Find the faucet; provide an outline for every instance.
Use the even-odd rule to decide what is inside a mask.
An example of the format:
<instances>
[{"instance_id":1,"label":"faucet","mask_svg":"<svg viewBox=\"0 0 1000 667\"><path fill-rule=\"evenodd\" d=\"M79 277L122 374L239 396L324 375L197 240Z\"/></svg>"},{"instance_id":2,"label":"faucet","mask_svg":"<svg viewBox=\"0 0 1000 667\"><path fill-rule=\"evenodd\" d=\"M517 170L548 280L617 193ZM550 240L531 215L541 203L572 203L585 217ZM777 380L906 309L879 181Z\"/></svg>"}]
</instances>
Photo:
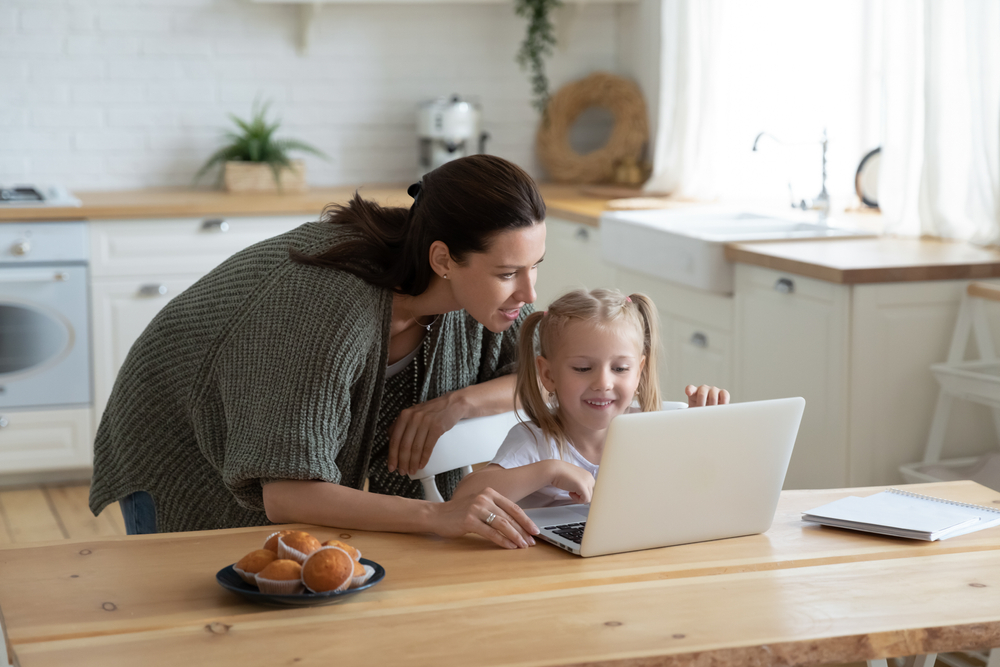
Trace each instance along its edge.
<instances>
[{"instance_id":1,"label":"faucet","mask_svg":"<svg viewBox=\"0 0 1000 667\"><path fill-rule=\"evenodd\" d=\"M791 183L788 184L792 208L797 208L803 210L817 210L820 222L825 221L829 214L831 205L829 195L826 187L827 169L827 156L828 140L826 127L824 128L822 138L820 142L822 149L822 177L820 193L810 200L801 199L796 203ZM766 136L780 144L787 145L788 143L781 140L772 134L762 131L756 137L753 144L752 151L756 152L758 148L758 143L762 137ZM796 142L801 143L815 143L813 142Z\"/></svg>"}]
</instances>

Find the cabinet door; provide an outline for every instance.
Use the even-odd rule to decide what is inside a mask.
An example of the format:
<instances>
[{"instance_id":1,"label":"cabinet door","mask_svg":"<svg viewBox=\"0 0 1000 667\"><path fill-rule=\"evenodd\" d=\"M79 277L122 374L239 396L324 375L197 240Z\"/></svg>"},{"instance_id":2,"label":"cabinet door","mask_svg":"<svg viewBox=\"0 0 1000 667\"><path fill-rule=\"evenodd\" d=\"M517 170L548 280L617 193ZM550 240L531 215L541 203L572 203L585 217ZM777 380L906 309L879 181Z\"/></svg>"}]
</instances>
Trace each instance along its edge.
<instances>
[{"instance_id":1,"label":"cabinet door","mask_svg":"<svg viewBox=\"0 0 1000 667\"><path fill-rule=\"evenodd\" d=\"M732 357L732 342L730 334L698 322L691 322L675 317L672 324L673 367L670 386L664 387L664 400L687 400L682 388L689 384L707 384L728 389L732 394L733 388L731 379Z\"/></svg>"},{"instance_id":2,"label":"cabinet door","mask_svg":"<svg viewBox=\"0 0 1000 667\"><path fill-rule=\"evenodd\" d=\"M946 361L960 301L969 281L934 281L855 286L852 304L851 417L851 486L895 484L904 481L898 470L899 465L922 460L940 387L930 371L930 365ZM990 409L985 406L955 399L948 422L943 457L950 458L972 456L995 450L997 435ZM995 304L987 304L996 346L1000 327Z\"/></svg>"},{"instance_id":3,"label":"cabinet door","mask_svg":"<svg viewBox=\"0 0 1000 667\"><path fill-rule=\"evenodd\" d=\"M85 467L91 465L91 412L89 408L67 410L11 411L0 411L0 469L5 473L36 472Z\"/></svg>"},{"instance_id":4,"label":"cabinet door","mask_svg":"<svg viewBox=\"0 0 1000 667\"><path fill-rule=\"evenodd\" d=\"M106 404L118 372L131 346L157 313L164 307L169 300L193 284L199 276L142 280L136 279L94 280L91 287L93 316L94 346L94 383L95 429Z\"/></svg>"},{"instance_id":5,"label":"cabinet door","mask_svg":"<svg viewBox=\"0 0 1000 667\"><path fill-rule=\"evenodd\" d=\"M538 270L536 287L537 297L535 304L537 309L545 309L551 301L568 291L580 288L615 287L616 270L601 258L600 233L598 228L586 224L571 222L550 217L546 221L546 251L545 258Z\"/></svg>"},{"instance_id":6,"label":"cabinet door","mask_svg":"<svg viewBox=\"0 0 1000 667\"><path fill-rule=\"evenodd\" d=\"M797 396L805 397L806 406L785 483L785 488L826 488L848 486L847 407L850 287L843 286L751 266L737 265L735 301L735 397L739 402Z\"/></svg>"},{"instance_id":7,"label":"cabinet door","mask_svg":"<svg viewBox=\"0 0 1000 667\"><path fill-rule=\"evenodd\" d=\"M91 253L91 274L96 277L204 274L236 252L253 244L291 229L316 217L298 216L281 216L227 217L210 216L202 218L97 221L90 223Z\"/></svg>"}]
</instances>

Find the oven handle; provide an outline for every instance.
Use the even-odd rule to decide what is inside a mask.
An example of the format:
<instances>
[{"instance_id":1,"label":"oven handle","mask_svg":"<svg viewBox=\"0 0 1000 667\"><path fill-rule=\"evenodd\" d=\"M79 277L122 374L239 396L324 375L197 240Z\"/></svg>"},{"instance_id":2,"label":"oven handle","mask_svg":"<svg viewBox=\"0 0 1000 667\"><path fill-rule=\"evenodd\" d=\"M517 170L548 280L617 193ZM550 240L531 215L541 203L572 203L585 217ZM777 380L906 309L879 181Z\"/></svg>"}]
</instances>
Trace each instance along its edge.
<instances>
[{"instance_id":1,"label":"oven handle","mask_svg":"<svg viewBox=\"0 0 1000 667\"><path fill-rule=\"evenodd\" d=\"M0 283L28 283L51 282L65 282L69 280L69 274L61 271L51 272L39 272L19 272L7 275L0 271Z\"/></svg>"}]
</instances>

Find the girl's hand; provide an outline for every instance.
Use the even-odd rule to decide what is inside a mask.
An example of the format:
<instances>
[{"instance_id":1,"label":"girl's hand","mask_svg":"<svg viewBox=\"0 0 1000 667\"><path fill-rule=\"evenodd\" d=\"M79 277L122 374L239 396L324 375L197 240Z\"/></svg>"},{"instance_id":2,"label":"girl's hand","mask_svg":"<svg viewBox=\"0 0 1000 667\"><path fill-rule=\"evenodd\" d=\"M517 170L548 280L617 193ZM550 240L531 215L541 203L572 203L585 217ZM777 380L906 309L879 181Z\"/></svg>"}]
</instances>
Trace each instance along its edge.
<instances>
[{"instance_id":1,"label":"girl's hand","mask_svg":"<svg viewBox=\"0 0 1000 667\"><path fill-rule=\"evenodd\" d=\"M390 438L387 462L389 471L399 470L400 474L412 474L426 465L439 438L465 416L465 406L456 391L425 402L417 404L402 411L390 429Z\"/></svg>"},{"instance_id":2,"label":"girl's hand","mask_svg":"<svg viewBox=\"0 0 1000 667\"><path fill-rule=\"evenodd\" d=\"M455 498L444 503L429 503L430 508L433 514L432 525L433 532L443 537L452 538L475 532L502 547L510 549L523 548L534 545L535 541L532 536L538 534L538 529L519 506L491 488L487 488L477 494ZM491 514L496 516L487 524Z\"/></svg>"},{"instance_id":3,"label":"girl's hand","mask_svg":"<svg viewBox=\"0 0 1000 667\"><path fill-rule=\"evenodd\" d=\"M550 460L553 470L551 485L568 492L577 503L590 503L596 479L591 473L584 469L565 461L557 460Z\"/></svg>"},{"instance_id":4,"label":"girl's hand","mask_svg":"<svg viewBox=\"0 0 1000 667\"><path fill-rule=\"evenodd\" d=\"M706 385L697 386L693 385L689 385L685 387L685 392L688 397L689 407L697 407L729 404L730 396L729 391L712 386Z\"/></svg>"}]
</instances>

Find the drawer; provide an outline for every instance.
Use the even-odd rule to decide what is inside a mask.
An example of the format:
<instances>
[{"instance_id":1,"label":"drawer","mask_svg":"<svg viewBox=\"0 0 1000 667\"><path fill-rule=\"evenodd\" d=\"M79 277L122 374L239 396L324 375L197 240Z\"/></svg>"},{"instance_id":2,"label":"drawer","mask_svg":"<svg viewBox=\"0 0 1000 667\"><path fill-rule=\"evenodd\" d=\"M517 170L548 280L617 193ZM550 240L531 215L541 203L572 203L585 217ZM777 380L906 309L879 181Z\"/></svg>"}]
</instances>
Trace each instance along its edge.
<instances>
[{"instance_id":1,"label":"drawer","mask_svg":"<svg viewBox=\"0 0 1000 667\"><path fill-rule=\"evenodd\" d=\"M137 220L95 221L90 223L91 273L93 277L204 274L235 253L255 243L290 230L317 217L301 216L208 217Z\"/></svg>"},{"instance_id":2,"label":"drawer","mask_svg":"<svg viewBox=\"0 0 1000 667\"><path fill-rule=\"evenodd\" d=\"M91 412L90 407L79 409L23 411L0 411L0 472L7 473L32 472L83 467L92 465Z\"/></svg>"}]
</instances>

